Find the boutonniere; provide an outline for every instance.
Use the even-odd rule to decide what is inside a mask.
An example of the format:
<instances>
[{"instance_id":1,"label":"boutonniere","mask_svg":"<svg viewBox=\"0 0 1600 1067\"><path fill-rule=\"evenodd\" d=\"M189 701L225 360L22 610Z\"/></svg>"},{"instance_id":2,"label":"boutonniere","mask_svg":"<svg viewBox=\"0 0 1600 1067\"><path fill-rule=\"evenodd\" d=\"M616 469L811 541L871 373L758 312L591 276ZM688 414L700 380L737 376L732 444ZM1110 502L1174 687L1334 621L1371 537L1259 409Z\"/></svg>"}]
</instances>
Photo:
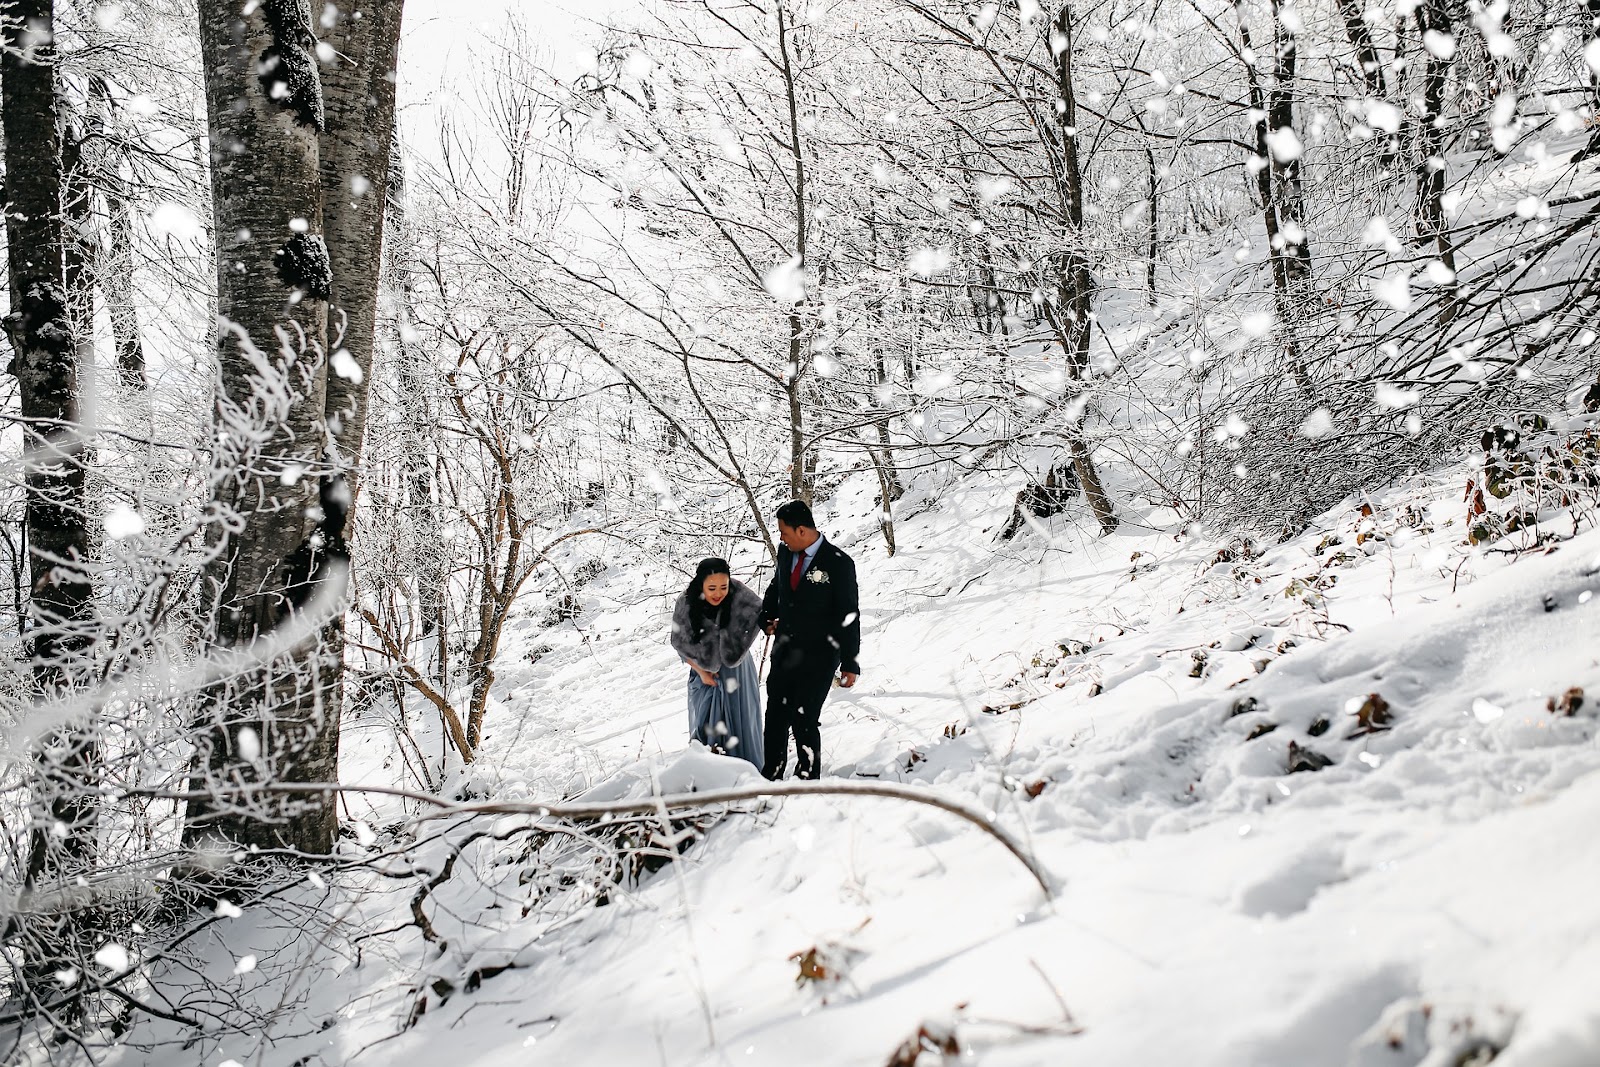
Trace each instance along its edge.
<instances>
[{"instance_id":1,"label":"boutonniere","mask_svg":"<svg viewBox=\"0 0 1600 1067\"><path fill-rule=\"evenodd\" d=\"M827 584L830 580L828 572L824 570L814 568L806 574L806 581L818 584Z\"/></svg>"}]
</instances>

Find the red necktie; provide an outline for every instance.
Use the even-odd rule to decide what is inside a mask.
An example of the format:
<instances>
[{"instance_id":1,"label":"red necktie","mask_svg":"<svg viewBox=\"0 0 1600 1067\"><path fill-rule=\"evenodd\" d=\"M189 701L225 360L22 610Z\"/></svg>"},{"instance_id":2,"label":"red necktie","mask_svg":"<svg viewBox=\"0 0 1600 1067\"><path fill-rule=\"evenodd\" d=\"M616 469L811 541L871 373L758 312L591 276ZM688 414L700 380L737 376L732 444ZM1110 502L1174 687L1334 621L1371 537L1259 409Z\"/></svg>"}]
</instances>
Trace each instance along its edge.
<instances>
[{"instance_id":1,"label":"red necktie","mask_svg":"<svg viewBox=\"0 0 1600 1067\"><path fill-rule=\"evenodd\" d=\"M797 553L791 575L790 581L791 587L791 591L797 591L801 578L805 563L805 555Z\"/></svg>"}]
</instances>

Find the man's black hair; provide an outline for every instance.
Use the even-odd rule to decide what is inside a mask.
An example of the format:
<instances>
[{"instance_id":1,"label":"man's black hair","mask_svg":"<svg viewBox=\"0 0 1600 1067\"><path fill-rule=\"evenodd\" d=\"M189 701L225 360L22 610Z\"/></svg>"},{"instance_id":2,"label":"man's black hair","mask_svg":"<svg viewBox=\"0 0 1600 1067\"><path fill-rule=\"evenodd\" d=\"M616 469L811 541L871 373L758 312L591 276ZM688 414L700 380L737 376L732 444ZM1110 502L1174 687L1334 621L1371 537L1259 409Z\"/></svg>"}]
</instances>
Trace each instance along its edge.
<instances>
[{"instance_id":1,"label":"man's black hair","mask_svg":"<svg viewBox=\"0 0 1600 1067\"><path fill-rule=\"evenodd\" d=\"M782 523L792 528L804 528L817 529L813 514L810 508L804 501L794 500L779 507L776 513L777 519Z\"/></svg>"}]
</instances>

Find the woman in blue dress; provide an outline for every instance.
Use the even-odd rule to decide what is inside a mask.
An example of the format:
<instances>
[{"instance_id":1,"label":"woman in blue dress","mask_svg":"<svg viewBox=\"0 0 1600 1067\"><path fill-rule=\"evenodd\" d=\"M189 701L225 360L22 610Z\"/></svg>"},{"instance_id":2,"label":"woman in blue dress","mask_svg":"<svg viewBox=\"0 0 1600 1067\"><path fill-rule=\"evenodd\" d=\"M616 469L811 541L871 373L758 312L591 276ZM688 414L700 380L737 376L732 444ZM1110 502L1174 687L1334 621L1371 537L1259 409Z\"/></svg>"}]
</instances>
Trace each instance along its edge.
<instances>
[{"instance_id":1,"label":"woman in blue dress","mask_svg":"<svg viewBox=\"0 0 1600 1067\"><path fill-rule=\"evenodd\" d=\"M759 769L764 759L758 673L751 654L758 628L762 597L732 577L727 561L717 558L702 559L690 584L674 605L671 644L691 669L688 681L690 735L715 750L749 761Z\"/></svg>"}]
</instances>

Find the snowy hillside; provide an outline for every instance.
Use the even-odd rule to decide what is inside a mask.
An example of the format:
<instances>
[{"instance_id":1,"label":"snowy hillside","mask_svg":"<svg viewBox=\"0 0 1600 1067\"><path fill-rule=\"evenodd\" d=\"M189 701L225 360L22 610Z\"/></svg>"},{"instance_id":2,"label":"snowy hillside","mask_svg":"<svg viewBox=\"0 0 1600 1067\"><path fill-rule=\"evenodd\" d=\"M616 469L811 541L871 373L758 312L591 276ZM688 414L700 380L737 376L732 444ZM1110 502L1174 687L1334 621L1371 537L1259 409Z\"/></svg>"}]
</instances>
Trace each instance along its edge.
<instances>
[{"instance_id":1,"label":"snowy hillside","mask_svg":"<svg viewBox=\"0 0 1600 1067\"><path fill-rule=\"evenodd\" d=\"M978 830L939 811L885 799L808 797L741 803L684 839L681 861L631 873L596 905L580 891L596 859L569 853L565 880L533 874L527 816L459 822L418 851L420 874L393 863L393 880L357 871L316 900L281 898L210 926L204 973L247 989L240 957L278 953L275 975L245 1001L296 1005L295 1022L260 1046L227 1039L187 1062L554 1064L1140 1064L1452 1067L1473 1063L1574 1067L1599 1063L1600 854L1588 845L1600 808L1594 696L1600 694L1600 531L1526 551L1466 546L1460 466L1334 510L1303 536L1261 552L1148 528L1090 540L1065 518L992 554L1004 496L951 490L901 525L902 552L888 560L870 535L870 498L851 485L822 522L859 561L868 626L862 687L834 694L824 715L825 771L838 779L904 782L988 809L1044 863L1059 889L1046 900L1024 868ZM587 785L598 799L753 781L744 764L684 748L683 674L666 647L664 597L539 635L549 651L505 680L490 745L500 799L555 796ZM351 852L378 852L396 839L363 829ZM285 922L321 929L314 945L284 936ZM501 837L471 842L447 870L443 861L471 832Z\"/></svg>"},{"instance_id":2,"label":"snowy hillside","mask_svg":"<svg viewBox=\"0 0 1600 1067\"><path fill-rule=\"evenodd\" d=\"M356 1067L369 1064L846 1067L1600 1067L1600 326L1600 6L1434 0L1070 3L1065 0L414 0L17 3L0 19L8 370L0 379L0 917L0 1067ZM753 596L784 570L770 738L788 722L810 759L822 692L821 781L769 781L689 736L755 739L757 677L773 668Z\"/></svg>"}]
</instances>

